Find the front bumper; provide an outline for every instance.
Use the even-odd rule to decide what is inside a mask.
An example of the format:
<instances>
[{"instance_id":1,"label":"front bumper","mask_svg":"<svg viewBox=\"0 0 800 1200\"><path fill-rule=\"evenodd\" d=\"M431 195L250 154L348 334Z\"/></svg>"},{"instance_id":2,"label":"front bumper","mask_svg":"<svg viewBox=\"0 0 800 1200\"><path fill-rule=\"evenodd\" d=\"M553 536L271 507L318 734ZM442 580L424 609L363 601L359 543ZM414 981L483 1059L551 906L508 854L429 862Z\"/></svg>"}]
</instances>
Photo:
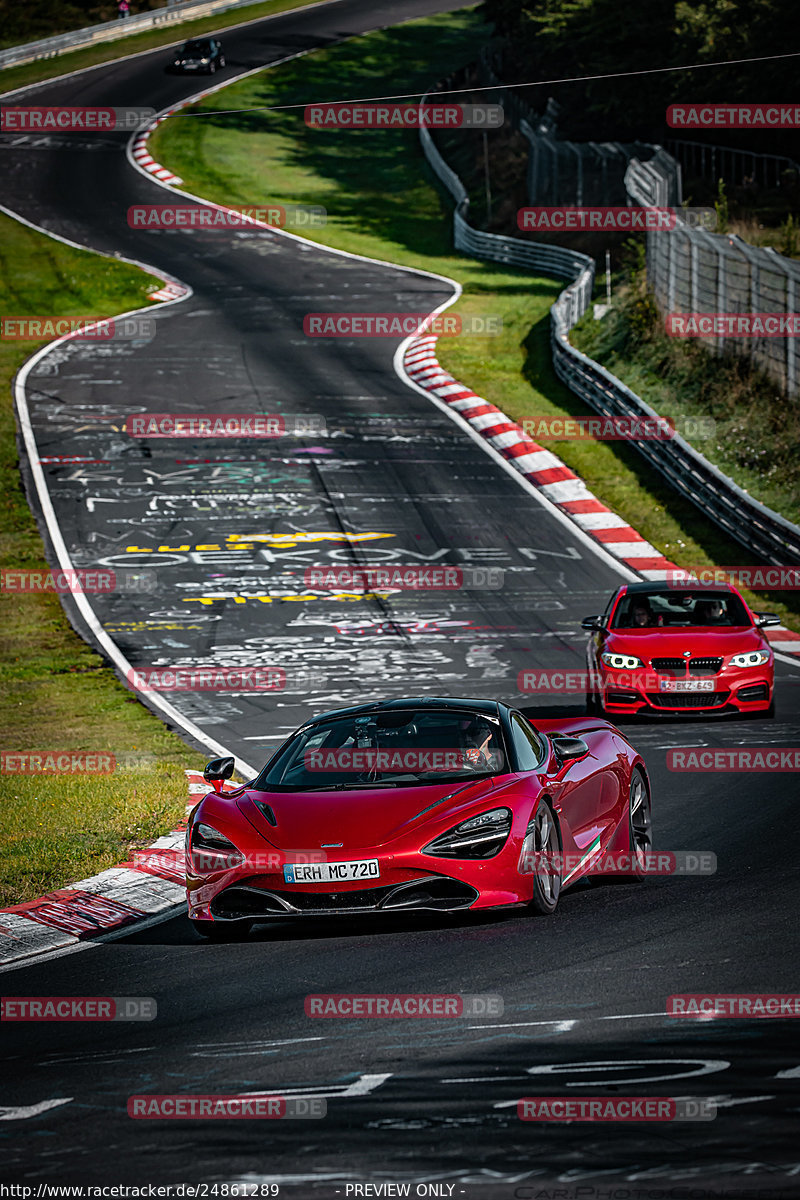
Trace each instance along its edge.
<instances>
[{"instance_id":1,"label":"front bumper","mask_svg":"<svg viewBox=\"0 0 800 1200\"><path fill-rule=\"evenodd\" d=\"M277 919L423 911L452 912L469 908L479 896L478 890L470 885L444 876L433 875L401 883L365 889L326 891L291 890L265 886L263 881L256 878L238 881L221 891L208 905L206 917L217 921L255 920L262 921Z\"/></svg>"},{"instance_id":2,"label":"front bumper","mask_svg":"<svg viewBox=\"0 0 800 1200\"><path fill-rule=\"evenodd\" d=\"M683 714L736 713L753 713L769 710L773 694L773 678L771 673L733 669L722 672L712 678L713 687L709 690L682 692L642 689L630 683L623 674L605 670L600 678L601 697L606 711L610 714L625 714L634 715L638 713L677 715Z\"/></svg>"}]
</instances>

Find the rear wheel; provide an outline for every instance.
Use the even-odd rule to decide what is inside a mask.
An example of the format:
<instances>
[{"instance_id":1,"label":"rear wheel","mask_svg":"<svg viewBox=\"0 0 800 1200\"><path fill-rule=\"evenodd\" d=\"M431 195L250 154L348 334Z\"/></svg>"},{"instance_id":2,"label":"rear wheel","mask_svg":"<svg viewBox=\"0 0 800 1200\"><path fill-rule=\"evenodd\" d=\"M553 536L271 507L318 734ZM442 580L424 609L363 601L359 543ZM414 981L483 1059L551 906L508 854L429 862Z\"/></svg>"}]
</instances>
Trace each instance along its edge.
<instances>
[{"instance_id":1,"label":"rear wheel","mask_svg":"<svg viewBox=\"0 0 800 1200\"><path fill-rule=\"evenodd\" d=\"M530 906L537 914L550 915L556 910L561 891L562 882L561 845L555 816L546 800L540 799L533 820L533 849L535 857L535 866L533 878L533 893Z\"/></svg>"},{"instance_id":2,"label":"rear wheel","mask_svg":"<svg viewBox=\"0 0 800 1200\"><path fill-rule=\"evenodd\" d=\"M249 921L237 921L223 922L201 921L190 919L190 923L198 935L205 940L216 942L234 942L242 939L249 933L253 923Z\"/></svg>"}]
</instances>

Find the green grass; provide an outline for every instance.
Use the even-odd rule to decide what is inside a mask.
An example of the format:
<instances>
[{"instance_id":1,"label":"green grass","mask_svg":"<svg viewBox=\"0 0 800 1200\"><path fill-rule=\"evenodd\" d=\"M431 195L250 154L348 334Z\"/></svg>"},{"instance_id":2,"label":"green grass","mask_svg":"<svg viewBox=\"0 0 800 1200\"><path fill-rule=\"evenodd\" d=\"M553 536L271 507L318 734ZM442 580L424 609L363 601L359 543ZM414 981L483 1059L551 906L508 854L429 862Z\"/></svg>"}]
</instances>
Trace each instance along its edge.
<instances>
[{"instance_id":1,"label":"green grass","mask_svg":"<svg viewBox=\"0 0 800 1200\"><path fill-rule=\"evenodd\" d=\"M540 414L584 416L591 411L555 378L549 350L549 307L564 284L454 255L452 248L452 206L424 161L416 134L385 131L309 130L298 112L264 111L308 100L414 92L473 58L486 33L475 10L407 23L263 72L162 124L151 141L154 156L183 178L187 189L224 204L319 203L328 210L327 226L304 234L324 244L458 278L465 290L456 312L500 314L504 322L501 337L440 338L437 354L444 367L517 420ZM599 496L669 558L681 565L742 564L752 560L694 507L659 481L632 448L612 443L565 441L547 443ZM776 610L790 627L800 629L799 605L783 596L751 598L754 604ZM222 106L249 111L226 114L217 112Z\"/></svg>"},{"instance_id":2,"label":"green grass","mask_svg":"<svg viewBox=\"0 0 800 1200\"><path fill-rule=\"evenodd\" d=\"M0 720L2 749L15 752L62 750L110 753L125 762L125 769L109 776L0 775L4 851L0 863L0 903L10 905L32 898L123 861L132 851L173 828L183 816L188 795L183 770L202 761L126 690L105 663L69 626L58 598L51 594L0 593ZM112 315L144 304L147 291L159 282L137 268L66 246L0 215L0 313L19 315ZM0 341L0 565L44 570L43 544L21 487L11 388L17 371L41 343Z\"/></svg>"},{"instance_id":3,"label":"green grass","mask_svg":"<svg viewBox=\"0 0 800 1200\"><path fill-rule=\"evenodd\" d=\"M166 25L95 46L69 52L54 58L6 68L0 72L0 94L12 90L82 69L205 34L224 30L233 26L305 6L316 0L264 0L246 7L228 12Z\"/></svg>"}]
</instances>

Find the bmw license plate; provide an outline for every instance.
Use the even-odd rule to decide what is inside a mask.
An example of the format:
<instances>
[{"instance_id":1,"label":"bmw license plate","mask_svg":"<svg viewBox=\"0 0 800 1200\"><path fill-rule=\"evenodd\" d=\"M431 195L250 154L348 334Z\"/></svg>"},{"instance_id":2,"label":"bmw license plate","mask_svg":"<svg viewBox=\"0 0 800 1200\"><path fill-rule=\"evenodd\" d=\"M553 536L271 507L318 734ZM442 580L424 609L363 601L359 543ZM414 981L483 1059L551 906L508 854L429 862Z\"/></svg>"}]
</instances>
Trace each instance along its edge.
<instances>
[{"instance_id":1,"label":"bmw license plate","mask_svg":"<svg viewBox=\"0 0 800 1200\"><path fill-rule=\"evenodd\" d=\"M692 693L697 692L710 692L714 690L714 679L690 679L688 680L660 680L660 688L662 692Z\"/></svg>"},{"instance_id":2,"label":"bmw license plate","mask_svg":"<svg viewBox=\"0 0 800 1200\"><path fill-rule=\"evenodd\" d=\"M380 878L378 859L367 860L304 864L285 864L283 868L284 881L290 883L312 883L354 881Z\"/></svg>"}]
</instances>

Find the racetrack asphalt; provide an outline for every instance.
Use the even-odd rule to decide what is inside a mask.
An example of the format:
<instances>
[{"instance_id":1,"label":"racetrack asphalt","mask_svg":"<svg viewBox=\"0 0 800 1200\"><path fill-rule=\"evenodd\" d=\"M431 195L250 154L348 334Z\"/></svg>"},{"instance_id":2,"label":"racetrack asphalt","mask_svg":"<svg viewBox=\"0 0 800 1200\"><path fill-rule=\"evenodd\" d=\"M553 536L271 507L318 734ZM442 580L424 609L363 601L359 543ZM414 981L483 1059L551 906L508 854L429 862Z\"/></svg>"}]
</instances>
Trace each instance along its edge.
<instances>
[{"instance_id":1,"label":"racetrack asphalt","mask_svg":"<svg viewBox=\"0 0 800 1200\"><path fill-rule=\"evenodd\" d=\"M666 751L677 746L792 746L800 723L800 668L779 662L775 721L685 720L625 726L653 777L656 847L716 853L716 875L575 888L550 920L515 914L261 926L241 945L201 945L183 917L6 974L2 995L152 995L159 1005L154 1023L16 1025L3 1028L2 1177L17 1183L134 1184L278 1179L284 1195L345 1196L347 1184L388 1181L454 1184L454 1196L555 1196L559 1188L628 1188L630 1198L673 1186L774 1196L797 1194L798 1037L792 1020L677 1021L663 1015L673 993L793 993L798 979L794 777L779 773L675 775L666 769ZM447 415L399 379L391 366L396 340L306 338L302 318L310 311L428 311L452 294L444 281L344 257L273 233L141 232L126 225L128 206L175 199L129 167L120 133L106 153L3 146L5 206L74 242L150 263L192 287L190 299L151 314L156 334L147 344L72 343L42 358L27 379L27 398L40 457L91 460L45 463L47 486L75 566L154 569L158 591L93 597L98 620L135 667L282 666L288 674L286 691L273 694L172 693L169 700L186 718L253 766L307 715L344 703L390 695L494 696L546 715L578 715L582 695L552 704L517 692L517 673L528 666L579 670L584 664L580 617L600 610L624 574L499 465ZM343 1L226 31L226 78L294 52L457 4ZM383 601L259 600L245 593L302 593L304 568L361 561L502 567L503 588L405 594ZM525 1095L600 1094L716 1097L714 1122L609 1127L524 1124L507 1104ZM132 1121L125 1108L132 1094L274 1092L292 1088L328 1097L328 1116L313 1122ZM28 90L19 103L167 106L198 89L197 81L164 73L164 50ZM326 436L260 441L132 441L119 428L136 411L314 414L325 419ZM303 1013L308 992L500 993L505 1015L485 1020L314 1020Z\"/></svg>"}]
</instances>

